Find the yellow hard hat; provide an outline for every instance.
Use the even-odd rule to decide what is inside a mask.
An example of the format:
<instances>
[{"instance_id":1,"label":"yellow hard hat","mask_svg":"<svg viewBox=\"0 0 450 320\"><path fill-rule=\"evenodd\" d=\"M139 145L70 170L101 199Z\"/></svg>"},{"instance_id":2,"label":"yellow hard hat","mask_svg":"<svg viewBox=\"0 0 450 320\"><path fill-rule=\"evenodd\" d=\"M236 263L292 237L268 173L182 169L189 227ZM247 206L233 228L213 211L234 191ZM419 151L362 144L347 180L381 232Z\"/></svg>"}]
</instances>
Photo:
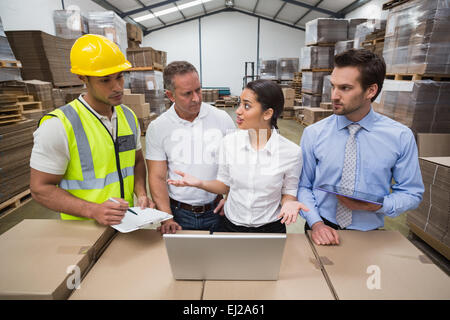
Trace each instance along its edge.
<instances>
[{"instance_id":1,"label":"yellow hard hat","mask_svg":"<svg viewBox=\"0 0 450 320\"><path fill-rule=\"evenodd\" d=\"M104 36L91 34L87 34L77 39L72 47L70 55L71 65L71 72L78 75L95 76L104 76L123 71L132 67L131 63L125 59L125 57L116 44Z\"/></svg>"}]
</instances>

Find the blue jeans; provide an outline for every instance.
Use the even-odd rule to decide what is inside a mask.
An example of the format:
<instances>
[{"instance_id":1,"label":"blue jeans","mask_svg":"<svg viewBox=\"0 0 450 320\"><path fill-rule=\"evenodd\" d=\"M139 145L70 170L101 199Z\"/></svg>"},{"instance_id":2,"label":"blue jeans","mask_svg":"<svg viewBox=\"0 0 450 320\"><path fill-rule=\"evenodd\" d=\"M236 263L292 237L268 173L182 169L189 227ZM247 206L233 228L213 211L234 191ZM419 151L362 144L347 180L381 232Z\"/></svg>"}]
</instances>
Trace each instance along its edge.
<instances>
[{"instance_id":1,"label":"blue jeans","mask_svg":"<svg viewBox=\"0 0 450 320\"><path fill-rule=\"evenodd\" d=\"M215 232L220 231L222 227L222 216L213 212L214 209L207 211L203 213L195 213L191 211L179 208L171 204L172 213L174 217L174 221L178 223L182 228L184 230L205 230Z\"/></svg>"}]
</instances>

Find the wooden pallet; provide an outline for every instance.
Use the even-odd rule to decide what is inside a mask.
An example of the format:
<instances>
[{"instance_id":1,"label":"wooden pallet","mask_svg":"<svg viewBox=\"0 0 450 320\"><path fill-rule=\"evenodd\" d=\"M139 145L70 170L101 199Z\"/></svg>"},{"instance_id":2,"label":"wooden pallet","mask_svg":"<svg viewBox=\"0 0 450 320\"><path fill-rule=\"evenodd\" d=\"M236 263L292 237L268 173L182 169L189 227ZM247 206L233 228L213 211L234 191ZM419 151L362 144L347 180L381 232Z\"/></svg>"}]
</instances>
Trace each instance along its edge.
<instances>
[{"instance_id":1,"label":"wooden pallet","mask_svg":"<svg viewBox=\"0 0 450 320\"><path fill-rule=\"evenodd\" d=\"M384 36L383 38L379 38L371 40L366 40L362 42L361 43L362 46L371 45L376 45L377 43L384 42Z\"/></svg>"},{"instance_id":2,"label":"wooden pallet","mask_svg":"<svg viewBox=\"0 0 450 320\"><path fill-rule=\"evenodd\" d=\"M18 100L16 95L14 94L0 94L0 105L8 105L12 104L14 105Z\"/></svg>"},{"instance_id":3,"label":"wooden pallet","mask_svg":"<svg viewBox=\"0 0 450 320\"><path fill-rule=\"evenodd\" d=\"M12 61L8 60L0 60L0 68L22 68L22 66L21 62L16 60Z\"/></svg>"},{"instance_id":4,"label":"wooden pallet","mask_svg":"<svg viewBox=\"0 0 450 320\"><path fill-rule=\"evenodd\" d=\"M17 95L17 98L18 102L33 102L34 100L34 99L33 95Z\"/></svg>"},{"instance_id":5,"label":"wooden pallet","mask_svg":"<svg viewBox=\"0 0 450 320\"><path fill-rule=\"evenodd\" d=\"M0 204L0 219L3 218L10 213L20 207L32 200L30 189L28 189L24 191Z\"/></svg>"},{"instance_id":6,"label":"wooden pallet","mask_svg":"<svg viewBox=\"0 0 450 320\"><path fill-rule=\"evenodd\" d=\"M450 75L446 74L426 74L398 73L388 73L385 78L391 80L402 80L406 81L423 80L445 81L446 82L450 81Z\"/></svg>"},{"instance_id":7,"label":"wooden pallet","mask_svg":"<svg viewBox=\"0 0 450 320\"><path fill-rule=\"evenodd\" d=\"M43 110L42 106L42 102L38 101L32 101L28 102L18 102L17 104L21 107L21 111L23 114L31 112L39 111Z\"/></svg>"}]
</instances>

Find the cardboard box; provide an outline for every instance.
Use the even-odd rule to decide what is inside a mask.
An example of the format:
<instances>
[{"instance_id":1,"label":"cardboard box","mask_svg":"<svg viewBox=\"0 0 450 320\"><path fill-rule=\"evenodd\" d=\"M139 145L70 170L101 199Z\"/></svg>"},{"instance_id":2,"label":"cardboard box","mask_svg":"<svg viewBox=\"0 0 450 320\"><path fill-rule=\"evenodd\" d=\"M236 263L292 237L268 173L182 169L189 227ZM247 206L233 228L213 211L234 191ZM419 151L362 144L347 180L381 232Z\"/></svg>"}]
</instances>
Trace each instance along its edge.
<instances>
[{"instance_id":1,"label":"cardboard box","mask_svg":"<svg viewBox=\"0 0 450 320\"><path fill-rule=\"evenodd\" d=\"M133 67L149 67L153 66L156 61L155 57L156 55L156 50L150 47L143 47L139 48L129 48L126 50L127 54L127 60L131 62Z\"/></svg>"},{"instance_id":2,"label":"cardboard box","mask_svg":"<svg viewBox=\"0 0 450 320\"><path fill-rule=\"evenodd\" d=\"M177 281L173 278L163 238L156 230L141 229L127 234L119 233L83 281L80 289L75 291L70 298L71 300L96 299L167 299L200 300L202 293L203 281Z\"/></svg>"},{"instance_id":3,"label":"cardboard box","mask_svg":"<svg viewBox=\"0 0 450 320\"><path fill-rule=\"evenodd\" d=\"M332 110L333 108L332 102L321 102L320 104L320 108L327 110Z\"/></svg>"},{"instance_id":4,"label":"cardboard box","mask_svg":"<svg viewBox=\"0 0 450 320\"><path fill-rule=\"evenodd\" d=\"M284 110L289 109L287 108L292 108L294 105L294 100L296 99L292 98L288 98L290 99L285 99L284 102Z\"/></svg>"},{"instance_id":5,"label":"cardboard box","mask_svg":"<svg viewBox=\"0 0 450 320\"><path fill-rule=\"evenodd\" d=\"M343 19L323 18L318 18L310 21L305 24L306 29L305 34L305 44L310 45L324 43L334 43L338 41L342 41L347 40L348 32L348 20Z\"/></svg>"},{"instance_id":6,"label":"cardboard box","mask_svg":"<svg viewBox=\"0 0 450 320\"><path fill-rule=\"evenodd\" d=\"M284 99L294 99L295 97L295 90L291 88L282 88L283 93L284 97Z\"/></svg>"},{"instance_id":7,"label":"cardboard box","mask_svg":"<svg viewBox=\"0 0 450 320\"><path fill-rule=\"evenodd\" d=\"M333 114L333 111L320 108L309 107L305 107L303 110L304 119L303 119L306 124L312 124L321 120Z\"/></svg>"},{"instance_id":8,"label":"cardboard box","mask_svg":"<svg viewBox=\"0 0 450 320\"><path fill-rule=\"evenodd\" d=\"M450 157L421 157L419 160L425 191L423 195L423 200L416 209L409 211L407 217L407 222L409 226L414 225L417 229L421 229L420 233L413 231L431 246L448 257L450 256L450 237L449 233L450 221L449 219L450 215Z\"/></svg>"},{"instance_id":9,"label":"cardboard box","mask_svg":"<svg viewBox=\"0 0 450 320\"><path fill-rule=\"evenodd\" d=\"M435 133L417 133L417 142L419 157L443 157L450 156L450 134L442 133L443 134Z\"/></svg>"},{"instance_id":10,"label":"cardboard box","mask_svg":"<svg viewBox=\"0 0 450 320\"><path fill-rule=\"evenodd\" d=\"M146 103L142 104L128 104L127 106L131 108L134 112L138 118L145 118L150 116L150 107L149 103Z\"/></svg>"},{"instance_id":11,"label":"cardboard box","mask_svg":"<svg viewBox=\"0 0 450 320\"><path fill-rule=\"evenodd\" d=\"M314 95L302 92L302 106L309 107L319 108L322 99L321 95Z\"/></svg>"},{"instance_id":12,"label":"cardboard box","mask_svg":"<svg viewBox=\"0 0 450 320\"><path fill-rule=\"evenodd\" d=\"M81 279L85 275L89 268L98 258L116 232L113 228L98 225L95 221L71 221L30 219L23 221L0 236L0 295L0 299L67 299L73 289L67 287L73 283L74 273L67 270L71 265L79 268Z\"/></svg>"},{"instance_id":13,"label":"cardboard box","mask_svg":"<svg viewBox=\"0 0 450 320\"><path fill-rule=\"evenodd\" d=\"M273 300L303 299L312 300L319 299L323 300L333 299L333 296L322 273L319 265L305 235L303 234L288 234L280 270L279 279L276 281L206 281L203 297L206 300Z\"/></svg>"},{"instance_id":14,"label":"cardboard box","mask_svg":"<svg viewBox=\"0 0 450 320\"><path fill-rule=\"evenodd\" d=\"M302 74L302 92L313 94L317 95L322 94L323 89L324 77L328 75L332 72L323 72L307 71L303 71Z\"/></svg>"},{"instance_id":15,"label":"cardboard box","mask_svg":"<svg viewBox=\"0 0 450 320\"><path fill-rule=\"evenodd\" d=\"M70 51L76 39L67 39L51 35L41 31L6 31L7 37L15 56L22 64L21 72L23 80L41 80L46 82L50 82L55 86L67 86L82 85L81 80L74 74L70 72Z\"/></svg>"},{"instance_id":16,"label":"cardboard box","mask_svg":"<svg viewBox=\"0 0 450 320\"><path fill-rule=\"evenodd\" d=\"M427 258L424 254L402 235L396 231L375 230L366 232L354 231L338 231L341 243L337 246L318 246L314 245L314 249L320 257L326 275L329 279L333 289L340 300L355 299L362 300L389 299L450 299L450 278Z\"/></svg>"},{"instance_id":17,"label":"cardboard box","mask_svg":"<svg viewBox=\"0 0 450 320\"><path fill-rule=\"evenodd\" d=\"M140 105L145 104L145 95L143 94L132 93L130 94L124 94L123 96L122 103L126 105Z\"/></svg>"}]
</instances>

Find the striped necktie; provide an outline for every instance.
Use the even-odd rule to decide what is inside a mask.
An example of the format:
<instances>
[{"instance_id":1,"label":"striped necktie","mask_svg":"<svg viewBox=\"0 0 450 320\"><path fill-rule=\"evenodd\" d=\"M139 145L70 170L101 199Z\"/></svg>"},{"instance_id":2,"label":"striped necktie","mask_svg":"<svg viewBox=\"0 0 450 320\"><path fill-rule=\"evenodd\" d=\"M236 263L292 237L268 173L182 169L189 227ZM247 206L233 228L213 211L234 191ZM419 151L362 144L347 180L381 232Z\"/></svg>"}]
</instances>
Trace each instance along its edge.
<instances>
[{"instance_id":1,"label":"striped necktie","mask_svg":"<svg viewBox=\"0 0 450 320\"><path fill-rule=\"evenodd\" d=\"M356 173L357 153L357 147L356 140L355 136L361 127L359 124L351 124L347 126L349 132L349 136L345 148L345 153L344 164L340 183L340 187L350 190L354 190ZM341 228L345 228L352 223L352 210L344 206L338 201L336 216L337 222Z\"/></svg>"}]
</instances>

